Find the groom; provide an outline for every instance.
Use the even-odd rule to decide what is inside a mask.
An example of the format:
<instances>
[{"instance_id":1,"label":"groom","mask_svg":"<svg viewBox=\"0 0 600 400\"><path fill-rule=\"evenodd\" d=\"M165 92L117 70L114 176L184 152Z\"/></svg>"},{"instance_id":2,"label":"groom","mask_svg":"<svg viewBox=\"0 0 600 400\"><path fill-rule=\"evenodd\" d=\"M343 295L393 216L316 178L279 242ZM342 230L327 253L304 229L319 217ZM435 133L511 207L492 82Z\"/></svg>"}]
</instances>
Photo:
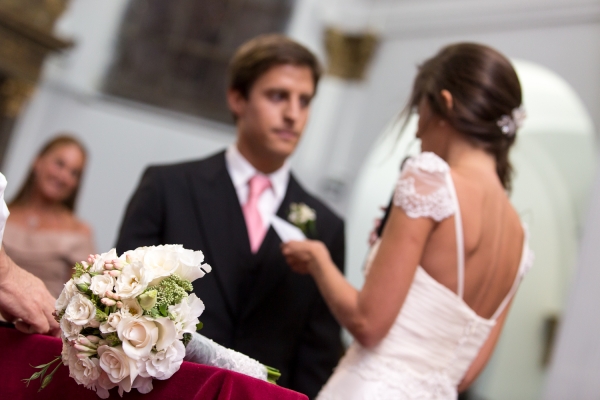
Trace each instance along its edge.
<instances>
[{"instance_id":1,"label":"groom","mask_svg":"<svg viewBox=\"0 0 600 400\"><path fill-rule=\"evenodd\" d=\"M313 54L301 45L281 35L264 35L243 44L231 60L227 98L237 129L237 141L226 150L202 160L148 168L129 203L120 231L117 246L118 253L141 246L167 244L182 244L186 248L203 251L214 271L194 283L194 291L205 302L206 310L201 317L204 326L201 333L225 346L241 352L281 371L280 385L303 393L313 398L330 375L342 352L339 324L332 317L311 276L292 273L280 251L281 241L269 223L274 214L287 221L292 203L305 204L316 211L316 227L314 237L326 244L336 265L344 267L344 223L333 212L303 189L290 171L288 159L296 148L305 126L320 74L318 62Z\"/></svg>"}]
</instances>

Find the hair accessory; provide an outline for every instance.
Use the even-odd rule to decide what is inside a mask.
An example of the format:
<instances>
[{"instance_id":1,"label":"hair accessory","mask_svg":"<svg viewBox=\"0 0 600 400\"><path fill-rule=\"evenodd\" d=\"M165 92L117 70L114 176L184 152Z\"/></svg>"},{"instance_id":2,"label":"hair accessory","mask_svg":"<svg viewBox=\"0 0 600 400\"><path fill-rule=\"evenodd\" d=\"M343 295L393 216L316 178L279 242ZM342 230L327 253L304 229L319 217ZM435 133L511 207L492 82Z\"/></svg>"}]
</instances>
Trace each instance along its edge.
<instances>
[{"instance_id":1,"label":"hair accessory","mask_svg":"<svg viewBox=\"0 0 600 400\"><path fill-rule=\"evenodd\" d=\"M515 136L517 129L521 128L526 117L526 112L522 105L512 110L511 115L504 115L497 121L497 125L500 129L503 134L509 137Z\"/></svg>"}]
</instances>

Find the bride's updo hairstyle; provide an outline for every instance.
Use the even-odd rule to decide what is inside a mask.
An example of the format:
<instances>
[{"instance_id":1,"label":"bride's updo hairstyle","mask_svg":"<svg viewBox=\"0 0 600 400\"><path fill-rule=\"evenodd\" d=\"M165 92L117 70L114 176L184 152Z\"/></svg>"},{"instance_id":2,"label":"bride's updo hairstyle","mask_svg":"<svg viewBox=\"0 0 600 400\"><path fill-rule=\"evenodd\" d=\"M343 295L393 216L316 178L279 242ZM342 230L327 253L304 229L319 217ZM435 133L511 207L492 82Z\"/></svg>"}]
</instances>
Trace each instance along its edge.
<instances>
[{"instance_id":1,"label":"bride's updo hairstyle","mask_svg":"<svg viewBox=\"0 0 600 400\"><path fill-rule=\"evenodd\" d=\"M521 106L522 98L521 86L516 72L508 59L492 48L474 43L459 43L444 47L432 58L427 60L420 66L406 110L416 109L423 98L427 100L432 112L447 121L454 128L468 137L495 157L497 173L504 188L510 191L512 170L508 155L509 150L514 143L522 114ZM441 95L442 89L451 92L453 103L452 109L447 108L445 99Z\"/></svg>"}]
</instances>

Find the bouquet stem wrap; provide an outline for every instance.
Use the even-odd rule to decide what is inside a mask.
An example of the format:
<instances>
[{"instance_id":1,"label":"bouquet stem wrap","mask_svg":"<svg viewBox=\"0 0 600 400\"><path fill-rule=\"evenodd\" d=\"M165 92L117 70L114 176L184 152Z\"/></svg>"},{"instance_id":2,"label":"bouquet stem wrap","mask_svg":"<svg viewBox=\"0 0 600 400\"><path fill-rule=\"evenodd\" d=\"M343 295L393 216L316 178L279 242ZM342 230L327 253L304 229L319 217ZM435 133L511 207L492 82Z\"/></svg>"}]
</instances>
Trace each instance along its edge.
<instances>
[{"instance_id":1,"label":"bouquet stem wrap","mask_svg":"<svg viewBox=\"0 0 600 400\"><path fill-rule=\"evenodd\" d=\"M251 376L252 377L266 381L268 380L268 372L267 367L255 360L245 355L220 345L200 334L196 332L192 334L192 338L186 347L186 354L184 360L196 363L225 369Z\"/></svg>"}]
</instances>

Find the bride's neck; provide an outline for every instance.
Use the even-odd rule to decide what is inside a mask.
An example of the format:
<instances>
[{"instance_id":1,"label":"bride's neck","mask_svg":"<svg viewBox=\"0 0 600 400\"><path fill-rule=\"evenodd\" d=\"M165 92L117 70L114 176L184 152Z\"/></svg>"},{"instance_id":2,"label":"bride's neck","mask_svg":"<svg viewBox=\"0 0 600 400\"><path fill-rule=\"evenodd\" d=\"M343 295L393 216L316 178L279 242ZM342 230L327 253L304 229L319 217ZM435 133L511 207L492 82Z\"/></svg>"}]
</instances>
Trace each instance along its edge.
<instances>
[{"instance_id":1,"label":"bride's neck","mask_svg":"<svg viewBox=\"0 0 600 400\"><path fill-rule=\"evenodd\" d=\"M457 132L456 132L453 140L449 140L446 147L444 156L443 157L452 168L460 167L470 165L474 165L480 168L485 168L495 172L496 168L496 162L494 156L486 151L481 147L474 144L463 135Z\"/></svg>"}]
</instances>

